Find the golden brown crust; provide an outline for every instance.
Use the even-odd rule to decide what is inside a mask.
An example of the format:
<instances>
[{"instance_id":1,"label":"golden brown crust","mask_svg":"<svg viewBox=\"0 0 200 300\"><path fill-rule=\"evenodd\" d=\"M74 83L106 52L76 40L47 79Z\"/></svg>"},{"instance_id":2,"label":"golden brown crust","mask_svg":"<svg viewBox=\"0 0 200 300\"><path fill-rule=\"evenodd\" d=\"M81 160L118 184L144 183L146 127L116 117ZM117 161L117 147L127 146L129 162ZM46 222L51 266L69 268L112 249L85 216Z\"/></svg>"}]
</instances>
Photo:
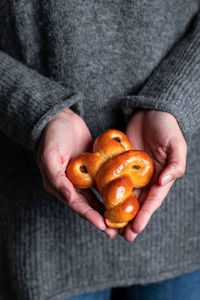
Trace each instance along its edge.
<instances>
[{"instance_id":1,"label":"golden brown crust","mask_svg":"<svg viewBox=\"0 0 200 300\"><path fill-rule=\"evenodd\" d=\"M105 211L105 221L108 227L115 228L121 228L127 225L129 221L133 219L139 210L139 202L133 192L133 188L141 188L147 185L150 181L153 175L154 168L152 160L148 154L142 151L136 150L132 150L132 146L127 136L120 131L111 129L102 133L95 141L93 147L94 153L84 153L70 161L66 171L66 175L76 188L88 188L96 184L99 192L104 199Z\"/></svg>"},{"instance_id":2,"label":"golden brown crust","mask_svg":"<svg viewBox=\"0 0 200 300\"><path fill-rule=\"evenodd\" d=\"M96 153L84 153L79 156L71 160L67 167L66 174L68 178L76 188L84 189L92 187L95 183L94 179L98 170L99 170L100 166L104 161L103 157Z\"/></svg>"},{"instance_id":3,"label":"golden brown crust","mask_svg":"<svg viewBox=\"0 0 200 300\"><path fill-rule=\"evenodd\" d=\"M93 152L95 152L99 153L106 159L110 158L116 155L125 151L133 149L131 143L127 137L124 133L118 130L111 129L104 132L98 137L96 139L93 145Z\"/></svg>"}]
</instances>

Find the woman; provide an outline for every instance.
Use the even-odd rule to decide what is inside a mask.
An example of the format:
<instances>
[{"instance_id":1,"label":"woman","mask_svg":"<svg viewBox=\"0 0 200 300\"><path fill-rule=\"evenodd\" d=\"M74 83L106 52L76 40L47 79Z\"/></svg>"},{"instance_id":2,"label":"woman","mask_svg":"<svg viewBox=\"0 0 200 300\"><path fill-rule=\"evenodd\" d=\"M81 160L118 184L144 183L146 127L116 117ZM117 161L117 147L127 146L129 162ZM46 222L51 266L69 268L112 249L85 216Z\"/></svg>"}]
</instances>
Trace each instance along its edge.
<instances>
[{"instance_id":1,"label":"woman","mask_svg":"<svg viewBox=\"0 0 200 300\"><path fill-rule=\"evenodd\" d=\"M199 159L200 91L200 25L199 0L167 1L162 0L146 1L66 1L62 0L38 1L10 1L2 0L0 14L0 61L1 75L0 79L1 173L1 269L1 294L3 299L65 299L79 294L90 293L115 287L154 283L197 270L200 266L199 245L199 206L200 172L198 166ZM156 172L150 187L140 194L141 208L134 221L118 234L116 230L107 228L102 217L103 205L97 199L93 191L78 192L67 179L64 172L70 159L90 148L92 139L108 128L116 128L126 131L135 148L147 151L154 160ZM174 181L185 173L187 142L188 146L187 172L181 179Z\"/></svg>"}]
</instances>

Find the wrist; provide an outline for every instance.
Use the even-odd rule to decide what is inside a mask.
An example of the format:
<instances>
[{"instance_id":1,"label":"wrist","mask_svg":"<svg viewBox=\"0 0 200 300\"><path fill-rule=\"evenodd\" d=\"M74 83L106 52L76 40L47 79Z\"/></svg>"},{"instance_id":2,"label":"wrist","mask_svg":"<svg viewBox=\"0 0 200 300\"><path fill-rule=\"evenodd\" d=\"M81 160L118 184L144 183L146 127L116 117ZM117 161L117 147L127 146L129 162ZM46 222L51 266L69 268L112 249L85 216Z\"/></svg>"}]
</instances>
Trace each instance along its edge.
<instances>
[{"instance_id":1,"label":"wrist","mask_svg":"<svg viewBox=\"0 0 200 300\"><path fill-rule=\"evenodd\" d=\"M56 114L52 120L56 118L60 118L61 117L66 119L70 119L76 116L77 116L77 114L69 108L66 108L64 109L57 114Z\"/></svg>"}]
</instances>

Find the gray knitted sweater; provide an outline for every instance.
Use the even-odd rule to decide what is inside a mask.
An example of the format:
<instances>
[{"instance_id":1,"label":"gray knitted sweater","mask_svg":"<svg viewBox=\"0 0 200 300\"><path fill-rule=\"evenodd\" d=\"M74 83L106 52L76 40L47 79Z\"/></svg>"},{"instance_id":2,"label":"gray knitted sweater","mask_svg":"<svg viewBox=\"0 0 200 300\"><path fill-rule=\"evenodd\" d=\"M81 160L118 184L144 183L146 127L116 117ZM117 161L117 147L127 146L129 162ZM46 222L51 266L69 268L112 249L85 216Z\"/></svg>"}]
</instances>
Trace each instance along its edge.
<instances>
[{"instance_id":1,"label":"gray knitted sweater","mask_svg":"<svg viewBox=\"0 0 200 300\"><path fill-rule=\"evenodd\" d=\"M200 78L200 2L196 0L62 0L1 0L0 7L0 178L0 299L60 300L77 294L111 287L153 282L185 273L200 268ZM188 157L186 174L176 182L159 210L154 214L145 230L130 245L119 236L115 240L111 240L67 208L55 198L43 190L41 176L36 164L36 149L43 129L50 119L65 107L70 107L82 116L94 136L109 128L117 128L123 130L130 115L138 108L150 108L170 112L176 117L188 143Z\"/></svg>"}]
</instances>

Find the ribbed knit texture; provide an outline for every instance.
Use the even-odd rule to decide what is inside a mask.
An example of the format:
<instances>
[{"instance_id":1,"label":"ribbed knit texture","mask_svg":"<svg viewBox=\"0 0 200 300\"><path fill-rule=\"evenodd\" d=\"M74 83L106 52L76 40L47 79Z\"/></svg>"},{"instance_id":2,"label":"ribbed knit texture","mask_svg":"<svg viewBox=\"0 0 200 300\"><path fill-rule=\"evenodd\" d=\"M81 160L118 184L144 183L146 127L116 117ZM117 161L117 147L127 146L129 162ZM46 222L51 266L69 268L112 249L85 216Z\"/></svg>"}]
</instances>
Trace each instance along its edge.
<instances>
[{"instance_id":1,"label":"ribbed knit texture","mask_svg":"<svg viewBox=\"0 0 200 300\"><path fill-rule=\"evenodd\" d=\"M67 107L70 107L76 104L78 113L81 112L82 99L80 95L73 95L69 88L63 87L57 83L28 68L10 57L6 54L0 51L0 95L1 99L0 106L1 112L0 125L2 130L10 137L29 149L36 151L41 133L47 122L51 120L53 116L61 110Z\"/></svg>"},{"instance_id":2,"label":"ribbed knit texture","mask_svg":"<svg viewBox=\"0 0 200 300\"><path fill-rule=\"evenodd\" d=\"M0 11L0 170L0 299L39 300L61 300L74 295L111 287L148 283L170 278L200 268L200 129L200 35L199 0L136 0L132 1L56 0L48 0L13 1L1 0ZM188 157L186 174L176 182L161 207L152 217L147 227L131 245L119 236L113 241L85 221L43 190L41 176L35 161L36 150L42 132L49 120L65 107L70 107L82 116L94 137L108 128L117 128L124 130L129 117L138 108L147 108L168 111L176 117L188 143Z\"/></svg>"},{"instance_id":3,"label":"ribbed knit texture","mask_svg":"<svg viewBox=\"0 0 200 300\"><path fill-rule=\"evenodd\" d=\"M200 127L200 12L191 26L192 30L178 43L155 70L152 75L144 86L140 91L137 96L128 96L122 104L122 108L127 115L131 115L136 108L156 109L159 110L169 112L174 115L180 125L187 142L196 129Z\"/></svg>"}]
</instances>

